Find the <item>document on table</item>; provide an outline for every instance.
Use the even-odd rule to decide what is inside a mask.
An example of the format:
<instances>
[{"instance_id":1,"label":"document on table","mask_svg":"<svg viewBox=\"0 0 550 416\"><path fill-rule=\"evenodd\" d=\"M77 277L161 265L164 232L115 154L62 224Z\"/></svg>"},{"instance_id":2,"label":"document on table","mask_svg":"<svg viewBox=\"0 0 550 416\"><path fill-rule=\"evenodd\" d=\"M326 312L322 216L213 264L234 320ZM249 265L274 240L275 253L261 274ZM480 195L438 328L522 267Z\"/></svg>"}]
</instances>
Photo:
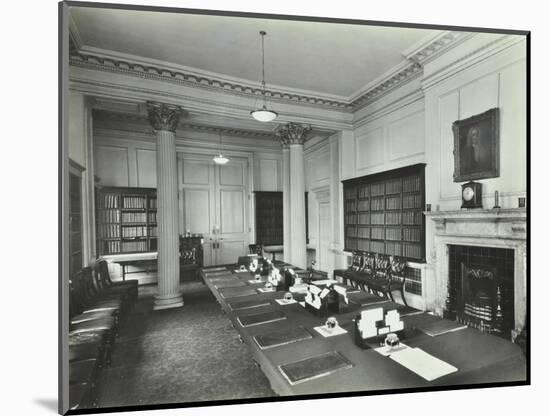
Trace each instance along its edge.
<instances>
[{"instance_id":1,"label":"document on table","mask_svg":"<svg viewBox=\"0 0 550 416\"><path fill-rule=\"evenodd\" d=\"M422 377L428 381L431 381L459 370L457 368L433 356L418 348L407 348L400 351L395 352L390 355L390 358Z\"/></svg>"}]
</instances>

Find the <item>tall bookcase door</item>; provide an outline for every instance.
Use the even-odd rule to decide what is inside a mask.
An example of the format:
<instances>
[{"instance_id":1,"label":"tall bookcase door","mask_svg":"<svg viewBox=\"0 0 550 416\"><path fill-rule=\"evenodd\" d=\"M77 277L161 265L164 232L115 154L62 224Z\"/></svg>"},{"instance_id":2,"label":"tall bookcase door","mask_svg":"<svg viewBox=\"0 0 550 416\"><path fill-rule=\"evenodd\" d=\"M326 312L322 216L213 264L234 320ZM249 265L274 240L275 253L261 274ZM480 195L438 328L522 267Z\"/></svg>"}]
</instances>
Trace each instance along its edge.
<instances>
[{"instance_id":1,"label":"tall bookcase door","mask_svg":"<svg viewBox=\"0 0 550 416\"><path fill-rule=\"evenodd\" d=\"M344 225L345 251L369 251L384 254L402 256L413 261L425 261L425 219L423 213L425 195L424 186L424 164L412 166L344 181Z\"/></svg>"},{"instance_id":2,"label":"tall bookcase door","mask_svg":"<svg viewBox=\"0 0 550 416\"><path fill-rule=\"evenodd\" d=\"M248 160L244 158L232 157L228 164L220 166L213 163L210 155L178 153L178 163L180 195L180 233L188 232L202 234L204 238L204 266L233 263L238 257L247 253L249 241L249 220L250 212L248 204Z\"/></svg>"}]
</instances>

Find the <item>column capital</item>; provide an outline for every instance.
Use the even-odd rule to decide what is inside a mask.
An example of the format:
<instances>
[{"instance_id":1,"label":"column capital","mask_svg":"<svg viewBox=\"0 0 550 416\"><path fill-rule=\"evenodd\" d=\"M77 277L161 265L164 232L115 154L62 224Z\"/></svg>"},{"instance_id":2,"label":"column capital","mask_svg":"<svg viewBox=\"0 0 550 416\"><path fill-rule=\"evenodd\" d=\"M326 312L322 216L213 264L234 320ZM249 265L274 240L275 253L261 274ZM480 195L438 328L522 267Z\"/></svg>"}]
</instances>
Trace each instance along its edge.
<instances>
[{"instance_id":1,"label":"column capital","mask_svg":"<svg viewBox=\"0 0 550 416\"><path fill-rule=\"evenodd\" d=\"M290 122L285 125L282 125L277 128L276 133L280 140L283 147L295 144L303 145L306 139L308 134L311 130L311 126L292 122Z\"/></svg>"},{"instance_id":2,"label":"column capital","mask_svg":"<svg viewBox=\"0 0 550 416\"><path fill-rule=\"evenodd\" d=\"M181 106L148 101L146 104L149 121L155 131L162 130L173 132L176 130L181 116L185 113Z\"/></svg>"}]
</instances>

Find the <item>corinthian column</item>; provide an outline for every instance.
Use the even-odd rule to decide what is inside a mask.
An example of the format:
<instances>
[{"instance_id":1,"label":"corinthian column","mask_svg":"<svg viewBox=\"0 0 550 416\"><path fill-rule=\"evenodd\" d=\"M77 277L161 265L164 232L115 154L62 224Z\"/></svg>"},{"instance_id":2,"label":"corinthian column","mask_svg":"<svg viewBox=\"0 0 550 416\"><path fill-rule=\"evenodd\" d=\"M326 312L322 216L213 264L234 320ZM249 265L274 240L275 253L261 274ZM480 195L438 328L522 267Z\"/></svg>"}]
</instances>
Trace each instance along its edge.
<instances>
[{"instance_id":1,"label":"corinthian column","mask_svg":"<svg viewBox=\"0 0 550 416\"><path fill-rule=\"evenodd\" d=\"M177 177L175 138L175 131L182 113L181 107L157 103L148 102L147 107L149 120L156 134L157 146L156 158L157 172L157 209L158 243L158 294L155 298L154 305L154 310L182 307L183 301L180 286L178 219Z\"/></svg>"},{"instance_id":2,"label":"corinthian column","mask_svg":"<svg viewBox=\"0 0 550 416\"><path fill-rule=\"evenodd\" d=\"M289 148L288 144L282 143L282 151L283 159L282 157L283 181L283 237L284 257L284 261L291 264L291 246L290 223L290 171Z\"/></svg>"},{"instance_id":3,"label":"corinthian column","mask_svg":"<svg viewBox=\"0 0 550 416\"><path fill-rule=\"evenodd\" d=\"M289 149L289 168L290 190L289 194L290 218L289 222L290 236L289 240L290 250L290 263L298 267L307 268L306 230L305 201L304 166L303 147L307 134L312 128L296 123L290 123L279 128L277 132L283 145L288 145Z\"/></svg>"}]
</instances>

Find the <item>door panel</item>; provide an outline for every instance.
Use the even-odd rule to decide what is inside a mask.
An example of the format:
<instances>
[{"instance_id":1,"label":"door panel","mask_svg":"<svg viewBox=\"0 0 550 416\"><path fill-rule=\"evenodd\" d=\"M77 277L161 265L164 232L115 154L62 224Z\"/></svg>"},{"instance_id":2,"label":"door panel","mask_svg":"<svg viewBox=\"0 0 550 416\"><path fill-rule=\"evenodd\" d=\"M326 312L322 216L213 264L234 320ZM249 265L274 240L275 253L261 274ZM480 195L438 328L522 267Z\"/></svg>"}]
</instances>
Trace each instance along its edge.
<instances>
[{"instance_id":1,"label":"door panel","mask_svg":"<svg viewBox=\"0 0 550 416\"><path fill-rule=\"evenodd\" d=\"M244 233L244 218L245 214L244 197L244 191L242 190L233 191L227 190L221 190L220 193L221 204L220 208L221 214L221 233L225 234Z\"/></svg>"},{"instance_id":2,"label":"door panel","mask_svg":"<svg viewBox=\"0 0 550 416\"><path fill-rule=\"evenodd\" d=\"M210 217L211 219L210 206L210 192L206 189L184 189L184 196L185 222L185 230L189 230L190 232L204 234L209 234L211 228Z\"/></svg>"},{"instance_id":3,"label":"door panel","mask_svg":"<svg viewBox=\"0 0 550 416\"><path fill-rule=\"evenodd\" d=\"M206 160L197 160L186 158L184 158L185 162L183 165L183 174L184 184L189 185L209 185L211 178L211 168L210 163Z\"/></svg>"},{"instance_id":4,"label":"door panel","mask_svg":"<svg viewBox=\"0 0 550 416\"><path fill-rule=\"evenodd\" d=\"M231 161L228 165L219 166L220 175L219 182L220 185L226 185L243 186L245 185L244 178L244 173L241 164L232 164Z\"/></svg>"}]
</instances>

